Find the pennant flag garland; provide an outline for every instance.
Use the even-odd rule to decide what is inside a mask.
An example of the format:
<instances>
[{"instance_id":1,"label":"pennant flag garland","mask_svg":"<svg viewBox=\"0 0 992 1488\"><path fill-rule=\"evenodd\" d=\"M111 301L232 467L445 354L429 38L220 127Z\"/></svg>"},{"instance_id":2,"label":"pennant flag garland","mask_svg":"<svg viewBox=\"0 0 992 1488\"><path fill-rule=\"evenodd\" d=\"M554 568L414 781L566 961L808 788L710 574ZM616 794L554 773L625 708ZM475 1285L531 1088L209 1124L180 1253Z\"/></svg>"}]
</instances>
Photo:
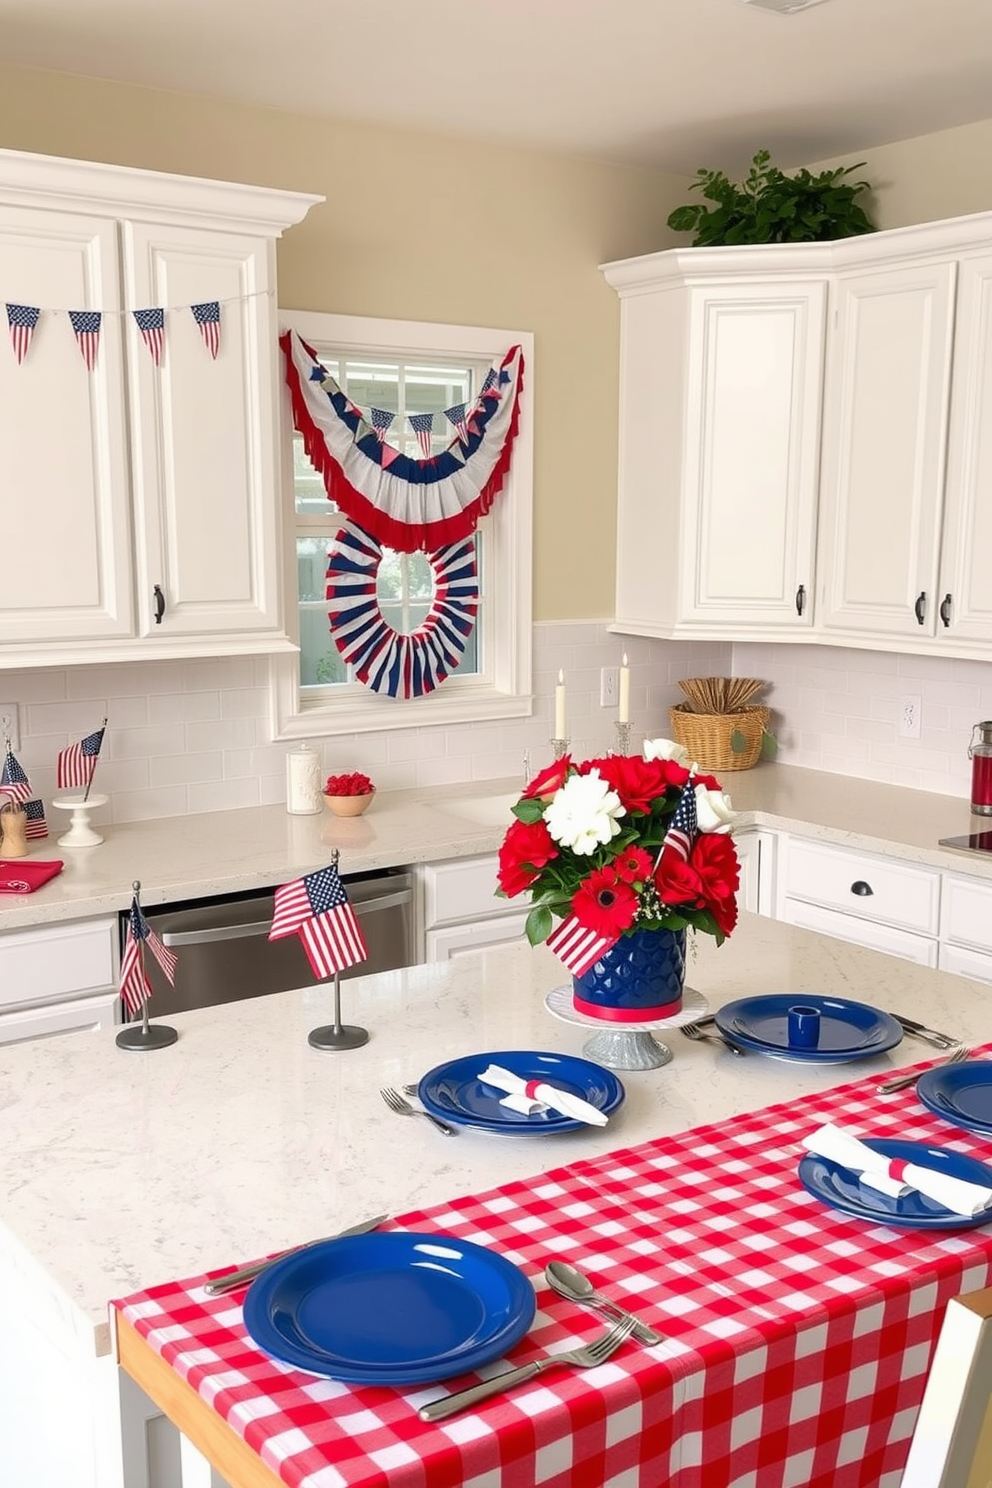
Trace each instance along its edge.
<instances>
[{"instance_id":1,"label":"pennant flag garland","mask_svg":"<svg viewBox=\"0 0 992 1488\"><path fill-rule=\"evenodd\" d=\"M396 417L395 413L372 406L369 410L369 418L373 429L379 441L384 440L385 436Z\"/></svg>"},{"instance_id":2,"label":"pennant flag garland","mask_svg":"<svg viewBox=\"0 0 992 1488\"><path fill-rule=\"evenodd\" d=\"M431 454L431 443L434 419L433 413L408 414L409 420L412 430L416 434L420 448L425 459L429 458Z\"/></svg>"},{"instance_id":3,"label":"pennant flag garland","mask_svg":"<svg viewBox=\"0 0 992 1488\"><path fill-rule=\"evenodd\" d=\"M575 976L583 976L617 941L620 936L604 936L581 924L575 914L570 914L550 935L546 944Z\"/></svg>"},{"instance_id":4,"label":"pennant flag garland","mask_svg":"<svg viewBox=\"0 0 992 1488\"><path fill-rule=\"evenodd\" d=\"M204 342L214 359L217 358L220 346L220 332L221 314L219 301L215 300L192 305L191 310L195 321L200 329Z\"/></svg>"},{"instance_id":5,"label":"pennant flag garland","mask_svg":"<svg viewBox=\"0 0 992 1488\"><path fill-rule=\"evenodd\" d=\"M101 312L89 311L68 311L69 318L79 346L88 370L92 372L96 364L102 318Z\"/></svg>"},{"instance_id":6,"label":"pennant flag garland","mask_svg":"<svg viewBox=\"0 0 992 1488\"><path fill-rule=\"evenodd\" d=\"M296 932L301 941L314 974L322 980L368 958L368 948L336 866L332 865L282 886L275 891L273 918L268 940L277 940Z\"/></svg>"},{"instance_id":7,"label":"pennant flag garland","mask_svg":"<svg viewBox=\"0 0 992 1488\"><path fill-rule=\"evenodd\" d=\"M40 314L40 308L7 302L6 307L12 346L18 363L22 363L27 355Z\"/></svg>"},{"instance_id":8,"label":"pennant flag garland","mask_svg":"<svg viewBox=\"0 0 992 1488\"><path fill-rule=\"evenodd\" d=\"M62 751L57 756L57 785L59 789L88 786L92 780L105 733L105 726Z\"/></svg>"},{"instance_id":9,"label":"pennant flag garland","mask_svg":"<svg viewBox=\"0 0 992 1488\"><path fill-rule=\"evenodd\" d=\"M444 410L444 415L455 428L459 438L463 444L467 444L469 439L466 417L466 403L461 403Z\"/></svg>"},{"instance_id":10,"label":"pennant flag garland","mask_svg":"<svg viewBox=\"0 0 992 1488\"><path fill-rule=\"evenodd\" d=\"M157 368L161 365L164 348L164 334L165 318L164 307L152 307L132 312L137 326Z\"/></svg>"}]
</instances>

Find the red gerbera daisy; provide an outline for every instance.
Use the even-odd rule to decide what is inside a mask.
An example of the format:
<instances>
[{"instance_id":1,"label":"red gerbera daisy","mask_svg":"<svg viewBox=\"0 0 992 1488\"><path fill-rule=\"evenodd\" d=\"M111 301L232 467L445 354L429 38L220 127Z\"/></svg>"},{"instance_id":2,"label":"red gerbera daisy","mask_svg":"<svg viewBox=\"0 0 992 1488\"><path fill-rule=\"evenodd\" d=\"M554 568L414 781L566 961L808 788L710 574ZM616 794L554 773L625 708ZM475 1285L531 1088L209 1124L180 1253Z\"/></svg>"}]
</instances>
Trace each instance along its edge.
<instances>
[{"instance_id":1,"label":"red gerbera daisy","mask_svg":"<svg viewBox=\"0 0 992 1488\"><path fill-rule=\"evenodd\" d=\"M572 909L580 924L600 935L617 937L632 925L637 912L638 899L630 884L623 881L613 867L604 867L592 871L573 896Z\"/></svg>"},{"instance_id":2,"label":"red gerbera daisy","mask_svg":"<svg viewBox=\"0 0 992 1488\"><path fill-rule=\"evenodd\" d=\"M612 865L620 879L627 883L644 882L651 876L652 858L644 849L631 845L617 855Z\"/></svg>"}]
</instances>

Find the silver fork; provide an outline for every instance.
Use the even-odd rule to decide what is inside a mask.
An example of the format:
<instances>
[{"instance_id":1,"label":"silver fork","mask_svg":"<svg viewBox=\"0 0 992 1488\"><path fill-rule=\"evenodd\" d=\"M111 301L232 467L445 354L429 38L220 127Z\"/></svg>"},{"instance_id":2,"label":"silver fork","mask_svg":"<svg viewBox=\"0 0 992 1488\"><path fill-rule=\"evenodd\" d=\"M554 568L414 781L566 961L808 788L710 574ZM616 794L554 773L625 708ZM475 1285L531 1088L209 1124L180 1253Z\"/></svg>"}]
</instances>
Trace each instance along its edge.
<instances>
[{"instance_id":1,"label":"silver fork","mask_svg":"<svg viewBox=\"0 0 992 1488\"><path fill-rule=\"evenodd\" d=\"M420 1117L428 1121L444 1134L448 1136L456 1135L455 1129L429 1112L412 1107L393 1087L385 1087L380 1090L380 1094L389 1109L399 1115Z\"/></svg>"},{"instance_id":2,"label":"silver fork","mask_svg":"<svg viewBox=\"0 0 992 1488\"><path fill-rule=\"evenodd\" d=\"M891 1093L915 1085L925 1071L916 1071L879 1084L877 1090L881 1093ZM969 1057L971 1050L968 1046L962 1045L954 1049L947 1058L931 1068L953 1064L963 1061Z\"/></svg>"},{"instance_id":3,"label":"silver fork","mask_svg":"<svg viewBox=\"0 0 992 1488\"><path fill-rule=\"evenodd\" d=\"M419 1412L420 1419L430 1422L438 1421L535 1377L547 1369L559 1365L571 1367L590 1368L605 1362L632 1333L636 1325L636 1319L629 1317L619 1321L589 1344L573 1350L549 1354L518 1368L504 1372L480 1384L442 1398L423 1407Z\"/></svg>"},{"instance_id":4,"label":"silver fork","mask_svg":"<svg viewBox=\"0 0 992 1488\"><path fill-rule=\"evenodd\" d=\"M744 1057L744 1052L741 1048L719 1033L712 1033L706 1032L695 1023L691 1022L680 1026L680 1031L692 1041L711 1041L723 1045L733 1054L739 1057Z\"/></svg>"}]
</instances>

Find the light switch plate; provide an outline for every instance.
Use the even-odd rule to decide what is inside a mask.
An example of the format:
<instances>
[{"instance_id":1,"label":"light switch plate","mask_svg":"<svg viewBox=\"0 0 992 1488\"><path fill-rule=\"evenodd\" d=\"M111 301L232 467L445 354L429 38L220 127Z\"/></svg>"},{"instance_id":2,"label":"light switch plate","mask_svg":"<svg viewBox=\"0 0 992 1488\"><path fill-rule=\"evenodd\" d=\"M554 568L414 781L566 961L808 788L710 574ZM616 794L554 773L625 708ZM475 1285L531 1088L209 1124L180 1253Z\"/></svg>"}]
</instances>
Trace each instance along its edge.
<instances>
[{"instance_id":1,"label":"light switch plate","mask_svg":"<svg viewBox=\"0 0 992 1488\"><path fill-rule=\"evenodd\" d=\"M15 753L20 749L19 718L18 706L16 703L0 702L0 747L3 746L5 738L9 735L11 748Z\"/></svg>"}]
</instances>

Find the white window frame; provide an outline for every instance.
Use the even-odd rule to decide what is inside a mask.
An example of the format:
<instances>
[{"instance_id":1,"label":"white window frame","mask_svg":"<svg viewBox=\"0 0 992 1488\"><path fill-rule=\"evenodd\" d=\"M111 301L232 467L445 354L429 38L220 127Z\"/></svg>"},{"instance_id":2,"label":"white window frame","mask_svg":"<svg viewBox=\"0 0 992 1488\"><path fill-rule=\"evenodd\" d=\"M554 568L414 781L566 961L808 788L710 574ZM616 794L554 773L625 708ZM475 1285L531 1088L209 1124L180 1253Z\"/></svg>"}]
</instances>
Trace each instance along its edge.
<instances>
[{"instance_id":1,"label":"white window frame","mask_svg":"<svg viewBox=\"0 0 992 1488\"><path fill-rule=\"evenodd\" d=\"M350 689L314 708L302 705L298 655L272 657L270 665L270 703L273 740L291 740L528 716L533 712L532 682L533 334L526 332L300 311L279 310L280 330L293 329L306 340L339 346L356 355L393 355L434 360L460 356L489 363L501 359L510 347L520 343L525 363L518 432L504 489L491 508L486 538L487 592L484 634L492 656L491 681L475 686L441 687L426 696L404 700L380 696L368 688ZM298 645L298 598L292 446L294 433L288 387L282 382L283 577L287 632Z\"/></svg>"}]
</instances>

